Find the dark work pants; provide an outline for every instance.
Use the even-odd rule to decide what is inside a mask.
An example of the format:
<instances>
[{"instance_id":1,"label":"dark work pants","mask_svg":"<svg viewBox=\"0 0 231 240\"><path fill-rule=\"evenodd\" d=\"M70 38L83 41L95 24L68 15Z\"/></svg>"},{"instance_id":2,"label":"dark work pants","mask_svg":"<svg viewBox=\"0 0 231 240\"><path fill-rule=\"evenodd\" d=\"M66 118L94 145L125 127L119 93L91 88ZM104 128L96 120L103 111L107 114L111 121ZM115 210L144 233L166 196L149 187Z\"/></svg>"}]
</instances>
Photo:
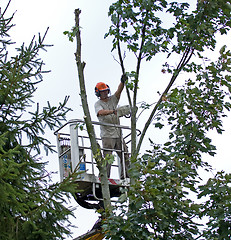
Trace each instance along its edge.
<instances>
[{"instance_id":1,"label":"dark work pants","mask_svg":"<svg viewBox=\"0 0 231 240\"><path fill-rule=\"evenodd\" d=\"M103 148L106 150L103 150L104 157L108 154L112 154L113 151L115 151L119 157L120 159L120 179L128 178L129 160L128 148L127 147L123 139L122 141L121 138L102 138L102 140ZM108 179L110 176L111 168L111 164L107 164L107 171ZM125 175L124 173L123 164L123 160L124 158L125 166ZM119 151L116 151L117 150Z\"/></svg>"}]
</instances>

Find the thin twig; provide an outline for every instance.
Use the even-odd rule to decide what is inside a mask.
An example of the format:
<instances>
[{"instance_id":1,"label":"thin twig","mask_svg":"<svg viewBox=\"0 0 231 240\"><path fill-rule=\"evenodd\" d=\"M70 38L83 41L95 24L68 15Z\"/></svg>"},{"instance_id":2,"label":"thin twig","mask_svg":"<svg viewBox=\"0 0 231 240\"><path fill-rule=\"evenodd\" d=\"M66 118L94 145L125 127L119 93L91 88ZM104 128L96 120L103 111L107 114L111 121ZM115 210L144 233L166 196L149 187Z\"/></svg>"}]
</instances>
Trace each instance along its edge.
<instances>
[{"instance_id":1,"label":"thin twig","mask_svg":"<svg viewBox=\"0 0 231 240\"><path fill-rule=\"evenodd\" d=\"M147 130L151 123L153 119L153 117L159 106L162 101L163 97L165 97L168 92L172 86L178 76L180 72L189 61L193 55L194 49L192 49L188 47L184 52L182 57L175 71L174 72L172 77L169 83L164 92L163 92L149 117L144 127L138 142L136 151L139 152L140 148Z\"/></svg>"}]
</instances>

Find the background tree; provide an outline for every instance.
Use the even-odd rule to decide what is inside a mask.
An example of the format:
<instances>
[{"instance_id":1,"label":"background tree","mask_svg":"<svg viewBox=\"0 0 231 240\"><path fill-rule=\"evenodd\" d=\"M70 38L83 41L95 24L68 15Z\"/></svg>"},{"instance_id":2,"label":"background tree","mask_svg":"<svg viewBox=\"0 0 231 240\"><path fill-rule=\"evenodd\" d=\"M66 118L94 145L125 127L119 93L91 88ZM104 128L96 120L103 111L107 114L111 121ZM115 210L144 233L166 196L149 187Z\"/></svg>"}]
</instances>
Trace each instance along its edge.
<instances>
[{"instance_id":1,"label":"background tree","mask_svg":"<svg viewBox=\"0 0 231 240\"><path fill-rule=\"evenodd\" d=\"M132 185L128 193L129 203L129 210L126 202L118 207L121 213L111 217L105 225L105 230L110 239L160 239L230 239L230 227L229 210L227 201L230 197L230 174L218 174L214 179L210 179L206 185L198 187L201 179L198 170L202 168L209 171L210 167L207 162L202 160L202 154L215 155L216 148L208 136L208 132L215 129L218 133L222 134L222 118L226 116L225 110L230 110L230 58L231 54L224 46L220 51L220 57L214 62L208 61L206 49L215 50L217 34L226 34L230 28L230 2L216 1L198 1L195 9L190 12L189 3L160 1L116 1L110 8L109 13L111 17L112 24L106 36L113 36L113 50L117 49L122 72L125 72L125 60L121 51L123 46L135 55L137 62L133 72L128 73L131 79L127 83L128 98L132 109L131 125L133 133L132 138L132 166L131 171ZM162 72L168 72L171 76L168 85L151 111L150 115L146 121L141 135L136 143L137 99L138 90L142 82L140 78L141 64L142 59L151 60L159 53L166 54L166 58L180 59L177 67L171 67L170 60L163 64ZM145 154L141 155L140 149L148 129L153 122L155 127L162 129L166 125L170 126L169 138L165 144L159 145L149 140L154 149ZM173 84L182 72L187 73L188 78L181 79L185 82L182 87L172 88ZM204 224L204 231L200 229L198 219L204 216L209 216L208 225ZM200 204L195 200L203 196L212 197L204 203ZM215 197L217 191L221 186L225 191L219 198ZM194 192L194 199L188 194ZM171 23L163 21L171 18ZM147 103L145 107L149 107L153 104Z\"/></svg>"},{"instance_id":2,"label":"background tree","mask_svg":"<svg viewBox=\"0 0 231 240\"><path fill-rule=\"evenodd\" d=\"M15 49L16 53L13 57L9 52L13 52L13 43L10 38L9 32L13 26L13 16L6 17L7 5L6 9L0 12L0 86L0 192L0 239L63 239L63 234L69 234L70 232L68 227L72 225L68 220L68 216L72 214L72 209L65 207L65 203L69 196L77 188L72 183L74 178L76 178L76 172L61 184L51 184L50 175L45 169L45 163L40 160L41 146L48 152L54 151L48 139L44 136L46 126L53 131L65 118L66 114L70 109L65 106L67 102L67 98L57 107L52 106L48 103L46 107L40 108L39 103L36 106L33 102L33 97L38 85L42 80L42 74L46 73L41 69L44 64L38 55L41 50L45 50L49 46L44 43L46 32L42 38L39 34L37 42L34 37L28 46L24 45Z\"/></svg>"},{"instance_id":3,"label":"background tree","mask_svg":"<svg viewBox=\"0 0 231 240\"><path fill-rule=\"evenodd\" d=\"M109 239L174 239L230 239L229 199L230 187L230 174L218 174L205 185L200 186L201 178L198 172L199 168L210 172L211 168L202 156L206 154L214 156L216 149L208 134L212 129L222 134L222 119L230 109L230 51L223 47L220 51L218 59L214 61L208 60L209 51L215 51L217 35L227 34L230 29L230 1L226 2L218 0L214 1L194 1L194 6L190 6L188 2L153 1L119 0L112 4L109 10L109 14L113 23L105 37L112 36L113 50L117 50L122 73L129 75L129 79L126 84L128 99L131 109L132 144L131 167L130 171L131 179L131 186L128 192L128 200L124 194L115 209L120 211L113 214L105 221L104 229ZM142 69L141 64L143 60L152 61L159 53L164 54L166 59L160 71L169 74L170 78L169 82L156 104L145 102L139 110L137 100L139 90L142 86L140 75ZM153 125L157 128L164 129L164 126L170 127L168 139L164 144L155 143L150 139L151 150L141 153L141 147L147 135L147 130ZM144 108L150 109L151 113L147 119L141 119L145 122L140 138L136 136L137 118ZM126 71L128 64L123 56L124 49L129 51L136 59L136 64L131 72ZM219 198L215 198L215 189L221 187L226 191ZM196 201L204 196L211 197L208 201L202 202ZM200 218L209 217L209 221L200 225ZM180 86L176 88L172 88L178 78ZM179 58L178 65L171 64Z\"/></svg>"}]
</instances>

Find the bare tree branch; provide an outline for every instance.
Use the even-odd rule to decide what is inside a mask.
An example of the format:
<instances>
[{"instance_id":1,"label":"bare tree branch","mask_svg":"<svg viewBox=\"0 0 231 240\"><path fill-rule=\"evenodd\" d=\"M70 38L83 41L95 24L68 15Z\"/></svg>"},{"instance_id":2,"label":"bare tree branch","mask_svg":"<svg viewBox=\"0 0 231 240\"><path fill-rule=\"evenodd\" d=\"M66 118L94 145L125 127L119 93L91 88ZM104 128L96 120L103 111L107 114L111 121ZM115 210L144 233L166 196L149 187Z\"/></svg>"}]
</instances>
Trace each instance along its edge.
<instances>
[{"instance_id":1,"label":"bare tree branch","mask_svg":"<svg viewBox=\"0 0 231 240\"><path fill-rule=\"evenodd\" d=\"M77 50L75 54L78 71L80 88L80 93L84 114L84 120L86 124L87 130L91 144L92 151L95 158L100 173L101 183L102 192L104 204L105 209L107 210L106 213L111 211L111 204L109 187L106 168L106 164L103 164L104 160L101 153L100 148L96 140L95 132L92 123L90 113L88 106L86 92L84 76L84 71L85 63L81 61L81 38L80 34L79 17L81 10L76 8L75 13L75 29L76 27Z\"/></svg>"}]
</instances>

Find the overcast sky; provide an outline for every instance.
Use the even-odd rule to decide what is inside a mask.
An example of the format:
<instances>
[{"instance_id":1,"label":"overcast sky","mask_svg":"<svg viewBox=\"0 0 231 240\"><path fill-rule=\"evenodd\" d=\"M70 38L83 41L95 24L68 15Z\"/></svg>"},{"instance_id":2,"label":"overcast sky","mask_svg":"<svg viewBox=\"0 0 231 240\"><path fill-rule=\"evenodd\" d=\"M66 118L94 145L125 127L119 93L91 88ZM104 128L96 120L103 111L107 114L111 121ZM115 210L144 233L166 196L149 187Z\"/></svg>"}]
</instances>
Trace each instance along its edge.
<instances>
[{"instance_id":1,"label":"overcast sky","mask_svg":"<svg viewBox=\"0 0 231 240\"><path fill-rule=\"evenodd\" d=\"M78 118L82 119L82 112L80 100L76 65L74 57L74 53L76 50L76 42L72 43L68 41L67 37L63 35L63 31L70 30L74 25L74 10L79 7L82 11L80 17L80 21L82 36L82 58L86 63L85 72L86 86L89 105L93 120L97 120L94 111L94 103L97 99L94 93L94 88L97 82L102 81L108 83L113 93L120 81L121 71L120 67L113 58L111 51L111 38L104 40L104 35L107 31L110 23L107 13L110 5L113 1L109 0L42 0L38 1L30 0L12 0L9 10L11 13L17 11L13 21L16 25L11 31L11 36L13 40L17 42L16 46L20 46L24 41L27 45L34 35L44 34L48 26L49 30L46 37L45 43L54 45L40 55L46 64L45 69L52 71L48 74L44 75L44 81L41 83L35 96L35 101L43 105L49 100L54 106L66 96L71 96L68 105L74 110L68 115L68 119ZM159 56L157 59L144 65L140 76L144 79L141 89L140 101L155 102L158 98L158 91L162 92L168 82L169 77L161 74L161 65L165 62L165 57ZM219 170L224 169L230 172L231 166L229 153L231 129L229 125L230 118L224 121L227 131L221 136L214 135L214 142L218 147L217 161L211 160L215 168ZM97 218L97 214L92 210L88 210L78 207L74 221L78 228L75 231L74 237L84 233L92 227ZM56 154L48 158L44 156L44 159L50 162L48 168L54 171L58 171L58 160ZM119 105L127 104L126 96L124 91ZM162 133L157 131L155 134L155 139L161 139ZM49 138L55 145L55 137L50 133ZM9 1L3 0L1 4L2 8ZM224 43L229 41L225 40L220 40L220 46ZM129 71L132 66L127 62ZM70 203L77 206L78 205L74 202ZM59 174L54 179L59 179Z\"/></svg>"}]
</instances>

